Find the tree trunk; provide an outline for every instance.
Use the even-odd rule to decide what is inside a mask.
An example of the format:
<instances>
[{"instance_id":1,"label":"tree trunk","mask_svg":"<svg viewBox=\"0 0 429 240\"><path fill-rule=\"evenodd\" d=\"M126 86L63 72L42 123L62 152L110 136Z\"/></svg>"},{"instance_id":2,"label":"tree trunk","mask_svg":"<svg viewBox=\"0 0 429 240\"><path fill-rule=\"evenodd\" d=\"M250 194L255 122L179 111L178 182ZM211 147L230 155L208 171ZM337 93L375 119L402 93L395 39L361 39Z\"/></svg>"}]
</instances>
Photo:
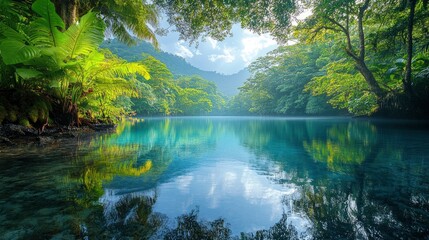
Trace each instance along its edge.
<instances>
[{"instance_id":1,"label":"tree trunk","mask_svg":"<svg viewBox=\"0 0 429 240\"><path fill-rule=\"evenodd\" d=\"M408 30L407 37L407 61L405 75L403 81L403 87L405 94L411 98L412 98L413 94L412 85L411 86L412 80L412 68L413 46L413 31L414 19L416 3L416 0L409 0L410 8L410 12L409 14L407 30Z\"/></svg>"},{"instance_id":2,"label":"tree trunk","mask_svg":"<svg viewBox=\"0 0 429 240\"><path fill-rule=\"evenodd\" d=\"M67 28L76 22L78 18L78 0L56 0L55 3L56 9L59 14L64 22L66 27Z\"/></svg>"},{"instance_id":3,"label":"tree trunk","mask_svg":"<svg viewBox=\"0 0 429 240\"><path fill-rule=\"evenodd\" d=\"M366 53L365 48L365 37L363 25L364 12L368 9L369 5L369 0L365 0L364 4L359 8L358 17L358 21L359 43L359 54L357 57L356 55L352 56L356 63L358 69L368 84L371 90L377 97L380 101L383 97L383 92L370 69L367 66L365 62L365 57Z\"/></svg>"},{"instance_id":4,"label":"tree trunk","mask_svg":"<svg viewBox=\"0 0 429 240\"><path fill-rule=\"evenodd\" d=\"M356 64L356 66L359 71L363 76L365 80L369 86L371 91L376 95L378 99L382 99L384 95L383 96L383 92L376 80L373 74L369 68L367 66L363 60L355 60Z\"/></svg>"}]
</instances>

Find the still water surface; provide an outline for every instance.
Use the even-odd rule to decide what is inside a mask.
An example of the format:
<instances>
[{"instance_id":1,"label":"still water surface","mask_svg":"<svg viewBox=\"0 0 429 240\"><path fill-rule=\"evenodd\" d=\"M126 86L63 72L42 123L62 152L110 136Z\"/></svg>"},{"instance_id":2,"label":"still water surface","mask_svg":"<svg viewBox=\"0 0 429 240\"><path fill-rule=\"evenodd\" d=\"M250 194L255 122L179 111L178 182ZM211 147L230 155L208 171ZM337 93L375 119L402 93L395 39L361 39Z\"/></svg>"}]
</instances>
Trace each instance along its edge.
<instances>
[{"instance_id":1,"label":"still water surface","mask_svg":"<svg viewBox=\"0 0 429 240\"><path fill-rule=\"evenodd\" d=\"M252 238L281 239L289 238L308 239L368 239L429 238L429 130L416 122L383 121L330 118L248 118L226 117L197 117L193 118L152 118L123 122L114 134L98 135L83 139L71 139L46 147L32 146L1 150L0 161L0 239L73 239L77 238L106 239L132 237L146 239L180 239L191 235L197 238Z\"/></svg>"}]
</instances>

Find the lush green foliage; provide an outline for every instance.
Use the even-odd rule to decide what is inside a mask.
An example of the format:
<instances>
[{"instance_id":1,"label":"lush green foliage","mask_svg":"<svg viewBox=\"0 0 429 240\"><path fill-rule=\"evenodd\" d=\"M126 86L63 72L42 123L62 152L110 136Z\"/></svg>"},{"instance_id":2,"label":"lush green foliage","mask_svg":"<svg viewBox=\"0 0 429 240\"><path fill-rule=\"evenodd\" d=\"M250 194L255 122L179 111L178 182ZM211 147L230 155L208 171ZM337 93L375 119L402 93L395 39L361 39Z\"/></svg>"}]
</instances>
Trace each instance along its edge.
<instances>
[{"instance_id":1,"label":"lush green foliage","mask_svg":"<svg viewBox=\"0 0 429 240\"><path fill-rule=\"evenodd\" d=\"M225 104L225 100L218 92L215 84L198 76L182 77L174 80L173 75L163 63L151 56L147 56L142 62L147 67L152 78L148 81L144 81L144 97L132 100L134 104L133 108L137 114L150 115L193 115L214 113L218 113L223 110Z\"/></svg>"},{"instance_id":2,"label":"lush green foliage","mask_svg":"<svg viewBox=\"0 0 429 240\"><path fill-rule=\"evenodd\" d=\"M123 4L113 3L114 7L107 12L102 11L98 12L88 11L77 19L70 19L78 16L59 14L55 10L64 8L47 0L37 0L31 6L31 11L26 3L18 4L7 1L0 2L8 11L1 14L0 32L1 74L0 83L1 91L5 93L0 100L0 123L18 123L28 126L34 125L42 130L51 120L61 124L78 125L82 122L115 122L122 116L132 113L157 115L204 114L219 111L225 106L225 100L219 95L215 84L196 76L188 78L182 77L176 81L166 66L154 58L147 55L139 62L128 62L99 47L103 40L107 22L108 28L118 35L125 27L118 23L126 22L125 26L135 32L141 31L136 35L154 40L153 33L138 26L146 22L157 23L156 14L151 6L133 1L129 1ZM112 13L127 11L126 7L138 6L129 17L118 17ZM104 3L87 2L90 5L80 5L79 13L90 6L103 9ZM129 43L132 38L122 35L121 40ZM80 4L87 3L83 0Z\"/></svg>"},{"instance_id":3,"label":"lush green foliage","mask_svg":"<svg viewBox=\"0 0 429 240\"><path fill-rule=\"evenodd\" d=\"M77 22L80 17L90 11L94 11L100 13L107 28L106 35L115 37L128 44L134 44L135 42L134 37L150 41L157 47L157 41L154 33L152 29L156 29L158 26L158 15L155 6L147 1L137 0L121 0L123 1L114 0L53 0L56 8L66 26L70 26Z\"/></svg>"},{"instance_id":4,"label":"lush green foliage","mask_svg":"<svg viewBox=\"0 0 429 240\"><path fill-rule=\"evenodd\" d=\"M0 89L3 94L0 100L0 123L8 122L43 128L51 120L63 124L78 125L82 122L113 122L126 114L167 115L223 114L226 108L229 114L309 115L336 114L346 111L355 115L369 115L376 114L416 116L428 115L429 91L429 69L428 34L429 16L426 0L394 0L386 2L340 0L280 1L182 1L156 0L150 3L136 0L118 1L91 1L81 0L59 1L40 0L20 2L1 0L0 27ZM158 10L163 10L182 38L197 42L208 35L218 40L228 36L234 23L240 22L242 26L258 33L270 33L280 41L293 39L296 45L282 46L250 65L251 76L238 93L227 104L215 85L233 89L232 80L209 73L200 74L204 77L186 76L201 72L187 69L184 61L175 61L146 47L146 54L141 55L142 43L133 51L115 41L104 45L130 62L121 59L107 50L99 49L105 35L114 35L121 41L129 44L135 42L129 33L157 44L154 33L158 20ZM304 9L311 9L312 13L308 18L292 20ZM219 87L223 93L228 94L223 87ZM234 78L242 77L239 72ZM160 61L149 55L155 55Z\"/></svg>"},{"instance_id":5,"label":"lush green foliage","mask_svg":"<svg viewBox=\"0 0 429 240\"><path fill-rule=\"evenodd\" d=\"M261 1L257 0L245 1L222 1L218 2L157 0L156 2L164 9L171 23L176 25L176 30L181 34L182 38L197 42L199 36L210 36L221 40L229 34L232 24L238 22L244 27L259 33L268 32L280 40L293 40L302 44L327 42L327 48L335 57L329 59L332 63L316 70L307 69L307 74L314 74L318 71L327 73L313 78L313 81L305 88L314 95L326 95L333 107L346 109L354 114L363 115L378 113L390 115L427 115L429 81L427 76L428 62L428 33L429 15L427 9L428 2L424 0L396 0L385 2L340 0L332 1L317 0L303 1ZM272 65L267 72L254 74L237 99L252 99L259 104L250 106L251 111L262 113L290 111L288 104L298 92L293 93L280 86L263 83L265 78L272 78ZM276 105L279 98L273 92L284 90L284 104ZM295 19L305 9L310 9L312 14L304 19ZM296 107L302 106L302 101L297 101ZM233 103L230 106L239 106L243 104ZM282 75L279 65L277 72ZM294 18L297 24L291 24ZM289 63L283 63L287 69ZM341 52L343 56L336 57Z\"/></svg>"},{"instance_id":6,"label":"lush green foliage","mask_svg":"<svg viewBox=\"0 0 429 240\"><path fill-rule=\"evenodd\" d=\"M327 63L328 59L323 55L327 44L319 44L308 45L299 44L286 47L281 47L251 64L250 69L252 75L242 88L239 96L233 99L232 108L238 108L233 105L241 105L241 107L252 113L270 115L303 115L308 114L312 115L329 114L335 113L330 106L326 104L326 97L322 96L314 96L304 90L305 86L314 78L324 74L321 68Z\"/></svg>"},{"instance_id":7,"label":"lush green foliage","mask_svg":"<svg viewBox=\"0 0 429 240\"><path fill-rule=\"evenodd\" d=\"M122 105L117 100L122 97L136 97L140 95L138 88L138 82L132 80L133 76L140 75L147 79L150 77L145 66L138 63L128 63L118 58L107 51L101 51L97 49L103 39L104 24L95 12L89 12L80 18L79 23L74 24L66 29L63 20L56 14L54 5L49 0L38 0L33 3L32 8L34 15L28 24L20 24L8 26L4 23L0 23L0 47L3 71L0 84L3 89L16 89L18 93L27 92L29 96L37 95L43 101L45 106L52 106L54 120L60 123L72 124L80 124L80 115L88 115L92 120L115 121L115 118L125 113ZM4 100L4 108L16 108L26 110L21 115L28 115L30 122L38 122L32 113L34 108L31 104L21 100L14 104L8 103ZM14 109L8 111L8 122L26 121L14 118ZM44 114L38 114L44 117L43 122L48 122L48 115L44 106ZM13 101L13 96L9 96Z\"/></svg>"},{"instance_id":8,"label":"lush green foliage","mask_svg":"<svg viewBox=\"0 0 429 240\"><path fill-rule=\"evenodd\" d=\"M215 1L208 1L162 0L153 1L162 8L168 17L168 22L176 27L176 30L180 33L182 38L195 42L201 37L211 36L216 39L223 39L231 34L230 30L234 23L239 22L244 28L248 28L256 32L261 33L269 32L279 39L285 39L289 31L289 27L292 25L291 16L298 8L298 2L291 0L276 0L272 1L258 0Z\"/></svg>"}]
</instances>

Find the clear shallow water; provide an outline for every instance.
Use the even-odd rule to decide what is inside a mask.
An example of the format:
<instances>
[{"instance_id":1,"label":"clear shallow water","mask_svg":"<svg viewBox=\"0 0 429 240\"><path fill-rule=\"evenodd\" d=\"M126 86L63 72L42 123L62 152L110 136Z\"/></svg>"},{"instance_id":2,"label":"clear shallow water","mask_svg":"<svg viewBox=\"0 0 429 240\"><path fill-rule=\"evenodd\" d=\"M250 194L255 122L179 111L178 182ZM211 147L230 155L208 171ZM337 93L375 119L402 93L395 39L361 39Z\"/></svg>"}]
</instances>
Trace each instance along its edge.
<instances>
[{"instance_id":1,"label":"clear shallow water","mask_svg":"<svg viewBox=\"0 0 429 240\"><path fill-rule=\"evenodd\" d=\"M163 237L179 239L187 234L209 238L215 236L253 237L262 236L266 238L283 239L290 236L302 239L366 239L429 238L429 130L420 124L411 122L377 121L332 118L312 119L200 117L196 118L151 118L140 121L129 121L119 126L115 134L93 136L89 139L75 139L45 148L34 146L10 150L1 148L0 163L0 239L70 239L87 237L91 239L136 237L158 239Z\"/></svg>"}]
</instances>

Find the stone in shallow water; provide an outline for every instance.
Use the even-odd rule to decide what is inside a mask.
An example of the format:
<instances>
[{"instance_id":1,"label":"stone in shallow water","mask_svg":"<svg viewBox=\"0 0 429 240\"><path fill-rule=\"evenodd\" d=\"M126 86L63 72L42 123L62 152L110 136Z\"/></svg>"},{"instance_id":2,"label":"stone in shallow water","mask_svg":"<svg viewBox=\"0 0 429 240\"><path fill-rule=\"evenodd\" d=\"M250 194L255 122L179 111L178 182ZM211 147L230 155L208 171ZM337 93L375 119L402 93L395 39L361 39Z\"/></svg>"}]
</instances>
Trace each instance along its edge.
<instances>
[{"instance_id":1,"label":"stone in shallow water","mask_svg":"<svg viewBox=\"0 0 429 240\"><path fill-rule=\"evenodd\" d=\"M50 137L45 137L39 136L38 139L40 145L45 145L53 143L54 139L53 139Z\"/></svg>"}]
</instances>

